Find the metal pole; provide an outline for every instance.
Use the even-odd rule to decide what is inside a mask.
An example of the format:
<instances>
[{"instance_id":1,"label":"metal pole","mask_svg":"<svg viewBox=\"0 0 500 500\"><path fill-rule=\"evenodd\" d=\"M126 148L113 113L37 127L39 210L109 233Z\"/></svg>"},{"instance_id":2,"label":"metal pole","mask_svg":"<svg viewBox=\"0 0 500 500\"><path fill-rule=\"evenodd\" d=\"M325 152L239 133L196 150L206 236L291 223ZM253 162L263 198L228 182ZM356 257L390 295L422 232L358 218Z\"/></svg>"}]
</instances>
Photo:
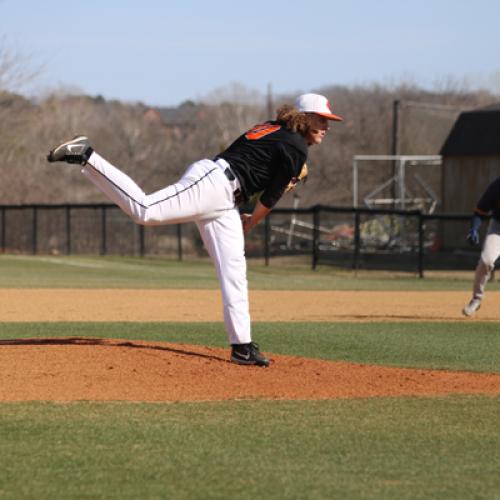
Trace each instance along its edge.
<instances>
[{"instance_id":1,"label":"metal pole","mask_svg":"<svg viewBox=\"0 0 500 500\"><path fill-rule=\"evenodd\" d=\"M360 232L360 215L359 211L355 211L355 219L354 242L354 246L353 267L356 271L359 266L360 245L361 241Z\"/></svg>"},{"instance_id":2,"label":"metal pole","mask_svg":"<svg viewBox=\"0 0 500 500\"><path fill-rule=\"evenodd\" d=\"M68 206L66 206L66 254L69 255L71 254L71 208L68 204Z\"/></svg>"},{"instance_id":3,"label":"metal pole","mask_svg":"<svg viewBox=\"0 0 500 500\"><path fill-rule=\"evenodd\" d=\"M405 172L405 161L402 157L398 160L399 168L398 166L399 186L400 209L405 211L406 207ZM399 218L399 225L396 227L399 227L399 242L402 247L405 243L406 232L407 233L405 225L406 218Z\"/></svg>"},{"instance_id":4,"label":"metal pole","mask_svg":"<svg viewBox=\"0 0 500 500\"><path fill-rule=\"evenodd\" d=\"M177 224L177 231L178 251L178 260L181 261L183 260L182 245L182 224Z\"/></svg>"},{"instance_id":5,"label":"metal pole","mask_svg":"<svg viewBox=\"0 0 500 500\"><path fill-rule=\"evenodd\" d=\"M402 210L404 210L406 205L406 201L405 199L406 195L405 186L405 172L406 162L402 157L399 161L399 165L398 169L399 173L399 181L400 201L400 205Z\"/></svg>"},{"instance_id":6,"label":"metal pole","mask_svg":"<svg viewBox=\"0 0 500 500\"><path fill-rule=\"evenodd\" d=\"M268 83L267 94L267 112L269 120L274 118L273 107L272 91L272 87L271 83Z\"/></svg>"},{"instance_id":7,"label":"metal pole","mask_svg":"<svg viewBox=\"0 0 500 500\"><path fill-rule=\"evenodd\" d=\"M399 139L399 126L400 104L400 100L393 100L393 113L392 132L392 136L391 153L394 157L400 154ZM397 161L394 159L392 167L392 177L396 178L397 165ZM396 197L396 187L393 182L392 189L391 195L394 200ZM392 206L395 208L395 205Z\"/></svg>"},{"instance_id":8,"label":"metal pole","mask_svg":"<svg viewBox=\"0 0 500 500\"><path fill-rule=\"evenodd\" d=\"M101 211L101 250L100 254L102 255L106 255L107 249L107 244L106 223L106 208L102 206Z\"/></svg>"},{"instance_id":9,"label":"metal pole","mask_svg":"<svg viewBox=\"0 0 500 500\"><path fill-rule=\"evenodd\" d=\"M313 206L313 237L312 260L312 269L314 270L316 269L319 256L319 238L320 216L320 211L319 206Z\"/></svg>"},{"instance_id":10,"label":"metal pole","mask_svg":"<svg viewBox=\"0 0 500 500\"><path fill-rule=\"evenodd\" d=\"M418 240L419 244L418 257L418 272L420 278L424 278L424 220L421 211L418 216Z\"/></svg>"},{"instance_id":11,"label":"metal pole","mask_svg":"<svg viewBox=\"0 0 500 500\"><path fill-rule=\"evenodd\" d=\"M399 126L400 104L400 100L393 100L393 112L392 133L392 137L391 154L395 156L399 154Z\"/></svg>"},{"instance_id":12,"label":"metal pole","mask_svg":"<svg viewBox=\"0 0 500 500\"><path fill-rule=\"evenodd\" d=\"M353 205L354 207L358 207L358 167L357 160L353 158Z\"/></svg>"},{"instance_id":13,"label":"metal pole","mask_svg":"<svg viewBox=\"0 0 500 500\"><path fill-rule=\"evenodd\" d=\"M288 249L292 249L292 245L294 233L294 228L296 224L297 219L296 214L296 212L293 212L291 216L290 224L287 238L287 242L286 245ZM293 206L294 210L298 208L299 203L300 199L299 195L295 194L293 196Z\"/></svg>"},{"instance_id":14,"label":"metal pole","mask_svg":"<svg viewBox=\"0 0 500 500\"><path fill-rule=\"evenodd\" d=\"M269 266L270 256L270 219L271 215L269 214L265 217L264 222L264 248L265 266Z\"/></svg>"},{"instance_id":15,"label":"metal pole","mask_svg":"<svg viewBox=\"0 0 500 500\"><path fill-rule=\"evenodd\" d=\"M145 228L143 225L139 225L139 235L138 233L139 241L139 253L140 257L144 257L145 253Z\"/></svg>"},{"instance_id":16,"label":"metal pole","mask_svg":"<svg viewBox=\"0 0 500 500\"><path fill-rule=\"evenodd\" d=\"M5 253L6 249L6 209L7 208L3 207L1 213L1 217L2 223L1 221L2 226L1 233L1 240L2 252Z\"/></svg>"}]
</instances>

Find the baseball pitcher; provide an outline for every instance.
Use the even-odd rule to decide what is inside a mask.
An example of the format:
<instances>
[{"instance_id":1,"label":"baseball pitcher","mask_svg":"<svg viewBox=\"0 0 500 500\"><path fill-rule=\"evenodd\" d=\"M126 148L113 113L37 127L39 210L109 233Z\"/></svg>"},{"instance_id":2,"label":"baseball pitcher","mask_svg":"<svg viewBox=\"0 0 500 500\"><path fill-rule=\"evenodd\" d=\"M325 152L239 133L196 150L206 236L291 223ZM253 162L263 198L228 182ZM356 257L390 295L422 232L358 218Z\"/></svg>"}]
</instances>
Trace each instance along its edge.
<instances>
[{"instance_id":1,"label":"baseball pitcher","mask_svg":"<svg viewBox=\"0 0 500 500\"><path fill-rule=\"evenodd\" d=\"M224 151L213 159L203 159L190 165L178 181L148 195L128 176L110 163L93 149L87 137L79 136L54 148L48 155L48 162L61 161L82 166L82 173L102 192L138 224L149 225L162 225L195 221L205 246L215 266L222 294L224 321L231 347L231 361L243 365L269 366L269 360L261 353L257 344L252 341L244 247L244 235L268 214L284 193L303 179L307 173L306 161L309 147L321 143L329 127L329 121L342 121L341 117L333 113L327 98L317 94L304 94L298 97L295 106L286 105L279 109L276 120L257 125L242 135ZM261 192L252 214L239 214L238 205Z\"/></svg>"}]
</instances>

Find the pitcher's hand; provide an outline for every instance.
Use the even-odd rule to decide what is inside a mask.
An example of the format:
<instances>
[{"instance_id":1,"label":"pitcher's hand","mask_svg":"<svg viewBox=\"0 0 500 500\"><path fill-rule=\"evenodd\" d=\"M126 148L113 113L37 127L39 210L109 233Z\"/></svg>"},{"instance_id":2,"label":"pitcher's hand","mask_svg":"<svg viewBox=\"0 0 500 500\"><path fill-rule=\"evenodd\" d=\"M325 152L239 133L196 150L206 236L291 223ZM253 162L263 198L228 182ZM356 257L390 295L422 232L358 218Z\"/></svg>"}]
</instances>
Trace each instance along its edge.
<instances>
[{"instance_id":1,"label":"pitcher's hand","mask_svg":"<svg viewBox=\"0 0 500 500\"><path fill-rule=\"evenodd\" d=\"M243 213L242 215L241 213L241 219L244 233L247 233L253 226L252 219L252 215Z\"/></svg>"}]
</instances>

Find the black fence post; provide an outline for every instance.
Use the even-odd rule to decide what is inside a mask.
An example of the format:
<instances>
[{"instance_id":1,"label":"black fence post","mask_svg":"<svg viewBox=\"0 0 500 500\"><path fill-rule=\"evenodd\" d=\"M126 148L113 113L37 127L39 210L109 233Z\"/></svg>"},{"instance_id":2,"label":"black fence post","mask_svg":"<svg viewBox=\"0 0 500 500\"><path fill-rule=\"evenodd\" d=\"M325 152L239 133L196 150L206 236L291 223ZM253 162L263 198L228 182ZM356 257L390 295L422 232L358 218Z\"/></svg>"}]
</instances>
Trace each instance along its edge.
<instances>
[{"instance_id":1,"label":"black fence post","mask_svg":"<svg viewBox=\"0 0 500 500\"><path fill-rule=\"evenodd\" d=\"M320 208L317 204L313 208L313 240L312 245L313 243L312 254L312 270L316 270L317 265L319 258L319 238L320 216Z\"/></svg>"},{"instance_id":2,"label":"black fence post","mask_svg":"<svg viewBox=\"0 0 500 500\"><path fill-rule=\"evenodd\" d=\"M409 271L418 272L420 279L425 277L425 266L444 265L446 269L451 265L455 265L462 270L463 260L455 262L455 256L450 254L448 247L441 246L437 238L435 246L427 248L427 239L435 233L434 222L457 221L465 222L470 220L470 214L427 214L417 210L404 210L339 207L316 205L306 209L275 209L271 215L286 214L306 214L314 220L309 234L298 232L293 237L304 239L300 243L306 245L307 253L311 252L312 266L313 271L324 258L336 259L336 247L332 245L329 251L322 246L327 240L328 236L323 240L323 231L320 221L322 211L344 215L354 226L352 258L352 266L357 269L367 266L372 267L371 260L377 267L379 262L391 269L402 266ZM85 217L91 217L93 230L91 244L97 247L97 254L108 255L107 236L108 231L107 216L108 209L116 209L113 204L38 204L0 205L0 251L4 253L9 251L38 254L39 250L44 251L47 246L44 239L46 235L42 227L38 227L41 210L54 209L64 210L62 226L57 236L63 248L64 237L68 256L79 249L72 242L72 228L76 227L75 234L79 232L79 216L75 219L75 211L90 210L90 214L84 213ZM389 248L389 253L394 251L394 260L378 243L385 244L385 240L375 239L373 243L365 240L364 231L361 225L366 217L387 215L414 219L419 218L411 224L411 232L408 228L409 248L406 243L401 252ZM272 243L274 228L271 217L265 217L263 252L268 266L274 253ZM177 243L178 259L183 261L182 234L182 225L177 225ZM140 226L139 241L141 255L146 255L145 227ZM10 221L10 214L20 210L23 216L17 224L17 217ZM441 239L443 230L440 225L435 237ZM32 237L31 241L18 237L21 233ZM114 220L110 219L109 230L113 231ZM305 247L301 245L293 250L299 252ZM37 248L39 235L41 239L41 248ZM343 264L344 251L339 256ZM310 227L309 224L303 223L304 227ZM134 255L139 250L134 247ZM331 238L336 237L332 231ZM367 258L366 263L364 257L366 253Z\"/></svg>"},{"instance_id":3,"label":"black fence post","mask_svg":"<svg viewBox=\"0 0 500 500\"><path fill-rule=\"evenodd\" d=\"M264 224L264 250L265 262L265 266L269 266L270 254L270 219L271 215L269 214L265 217Z\"/></svg>"},{"instance_id":4,"label":"black fence post","mask_svg":"<svg viewBox=\"0 0 500 500\"><path fill-rule=\"evenodd\" d=\"M106 222L106 207L102 206L101 207L101 248L100 255L106 255L107 251L107 243Z\"/></svg>"},{"instance_id":5,"label":"black fence post","mask_svg":"<svg viewBox=\"0 0 500 500\"><path fill-rule=\"evenodd\" d=\"M6 249L6 208L2 206L1 217L1 222L2 226L1 233L1 241L2 253L5 253Z\"/></svg>"},{"instance_id":6,"label":"black fence post","mask_svg":"<svg viewBox=\"0 0 500 500\"><path fill-rule=\"evenodd\" d=\"M424 219L423 214L419 211L418 218L418 243L419 247L418 252L418 269L419 277L422 278L424 277Z\"/></svg>"},{"instance_id":7,"label":"black fence post","mask_svg":"<svg viewBox=\"0 0 500 500\"><path fill-rule=\"evenodd\" d=\"M32 230L32 254L35 255L37 254L37 227L38 211L36 206L33 207Z\"/></svg>"},{"instance_id":8,"label":"black fence post","mask_svg":"<svg viewBox=\"0 0 500 500\"><path fill-rule=\"evenodd\" d=\"M356 210L355 215L354 240L354 246L353 265L353 269L358 270L359 264L359 259L361 242L360 227L360 212Z\"/></svg>"},{"instance_id":9,"label":"black fence post","mask_svg":"<svg viewBox=\"0 0 500 500\"><path fill-rule=\"evenodd\" d=\"M71 206L67 205L65 208L66 222L66 254L69 255L71 254Z\"/></svg>"},{"instance_id":10,"label":"black fence post","mask_svg":"<svg viewBox=\"0 0 500 500\"><path fill-rule=\"evenodd\" d=\"M138 232L139 244L139 253L140 257L144 257L145 253L145 226L139 224L138 228L139 228Z\"/></svg>"},{"instance_id":11,"label":"black fence post","mask_svg":"<svg viewBox=\"0 0 500 500\"><path fill-rule=\"evenodd\" d=\"M177 224L177 233L178 253L178 260L181 261L183 260L182 238L182 224Z\"/></svg>"}]
</instances>

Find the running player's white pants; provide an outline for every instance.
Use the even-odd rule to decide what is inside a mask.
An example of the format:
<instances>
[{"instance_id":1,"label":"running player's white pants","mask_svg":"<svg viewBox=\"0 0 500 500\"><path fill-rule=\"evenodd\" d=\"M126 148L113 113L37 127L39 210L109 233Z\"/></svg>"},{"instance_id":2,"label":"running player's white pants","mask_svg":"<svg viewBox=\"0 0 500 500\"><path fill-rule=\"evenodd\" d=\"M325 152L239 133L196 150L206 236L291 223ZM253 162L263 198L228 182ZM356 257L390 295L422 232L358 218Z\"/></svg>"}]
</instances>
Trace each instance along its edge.
<instances>
[{"instance_id":1,"label":"running player's white pants","mask_svg":"<svg viewBox=\"0 0 500 500\"><path fill-rule=\"evenodd\" d=\"M215 266L222 293L224 320L230 344L238 344L251 342L250 321L244 245L244 236L239 212L234 202L234 191L239 187L238 180L230 181L223 172L228 165L223 160L213 161L207 159L196 162L189 167L178 182L148 195L128 176L94 152L81 172L89 179L111 200L115 203L138 224L147 225L163 225L194 221L197 225L206 248Z\"/></svg>"},{"instance_id":2,"label":"running player's white pants","mask_svg":"<svg viewBox=\"0 0 500 500\"><path fill-rule=\"evenodd\" d=\"M487 234L485 238L480 258L475 271L475 276L473 288L473 297L476 298L482 299L485 293L485 288L488 281L495 266L495 262L500 255L500 223L492 218L489 223Z\"/></svg>"}]
</instances>

